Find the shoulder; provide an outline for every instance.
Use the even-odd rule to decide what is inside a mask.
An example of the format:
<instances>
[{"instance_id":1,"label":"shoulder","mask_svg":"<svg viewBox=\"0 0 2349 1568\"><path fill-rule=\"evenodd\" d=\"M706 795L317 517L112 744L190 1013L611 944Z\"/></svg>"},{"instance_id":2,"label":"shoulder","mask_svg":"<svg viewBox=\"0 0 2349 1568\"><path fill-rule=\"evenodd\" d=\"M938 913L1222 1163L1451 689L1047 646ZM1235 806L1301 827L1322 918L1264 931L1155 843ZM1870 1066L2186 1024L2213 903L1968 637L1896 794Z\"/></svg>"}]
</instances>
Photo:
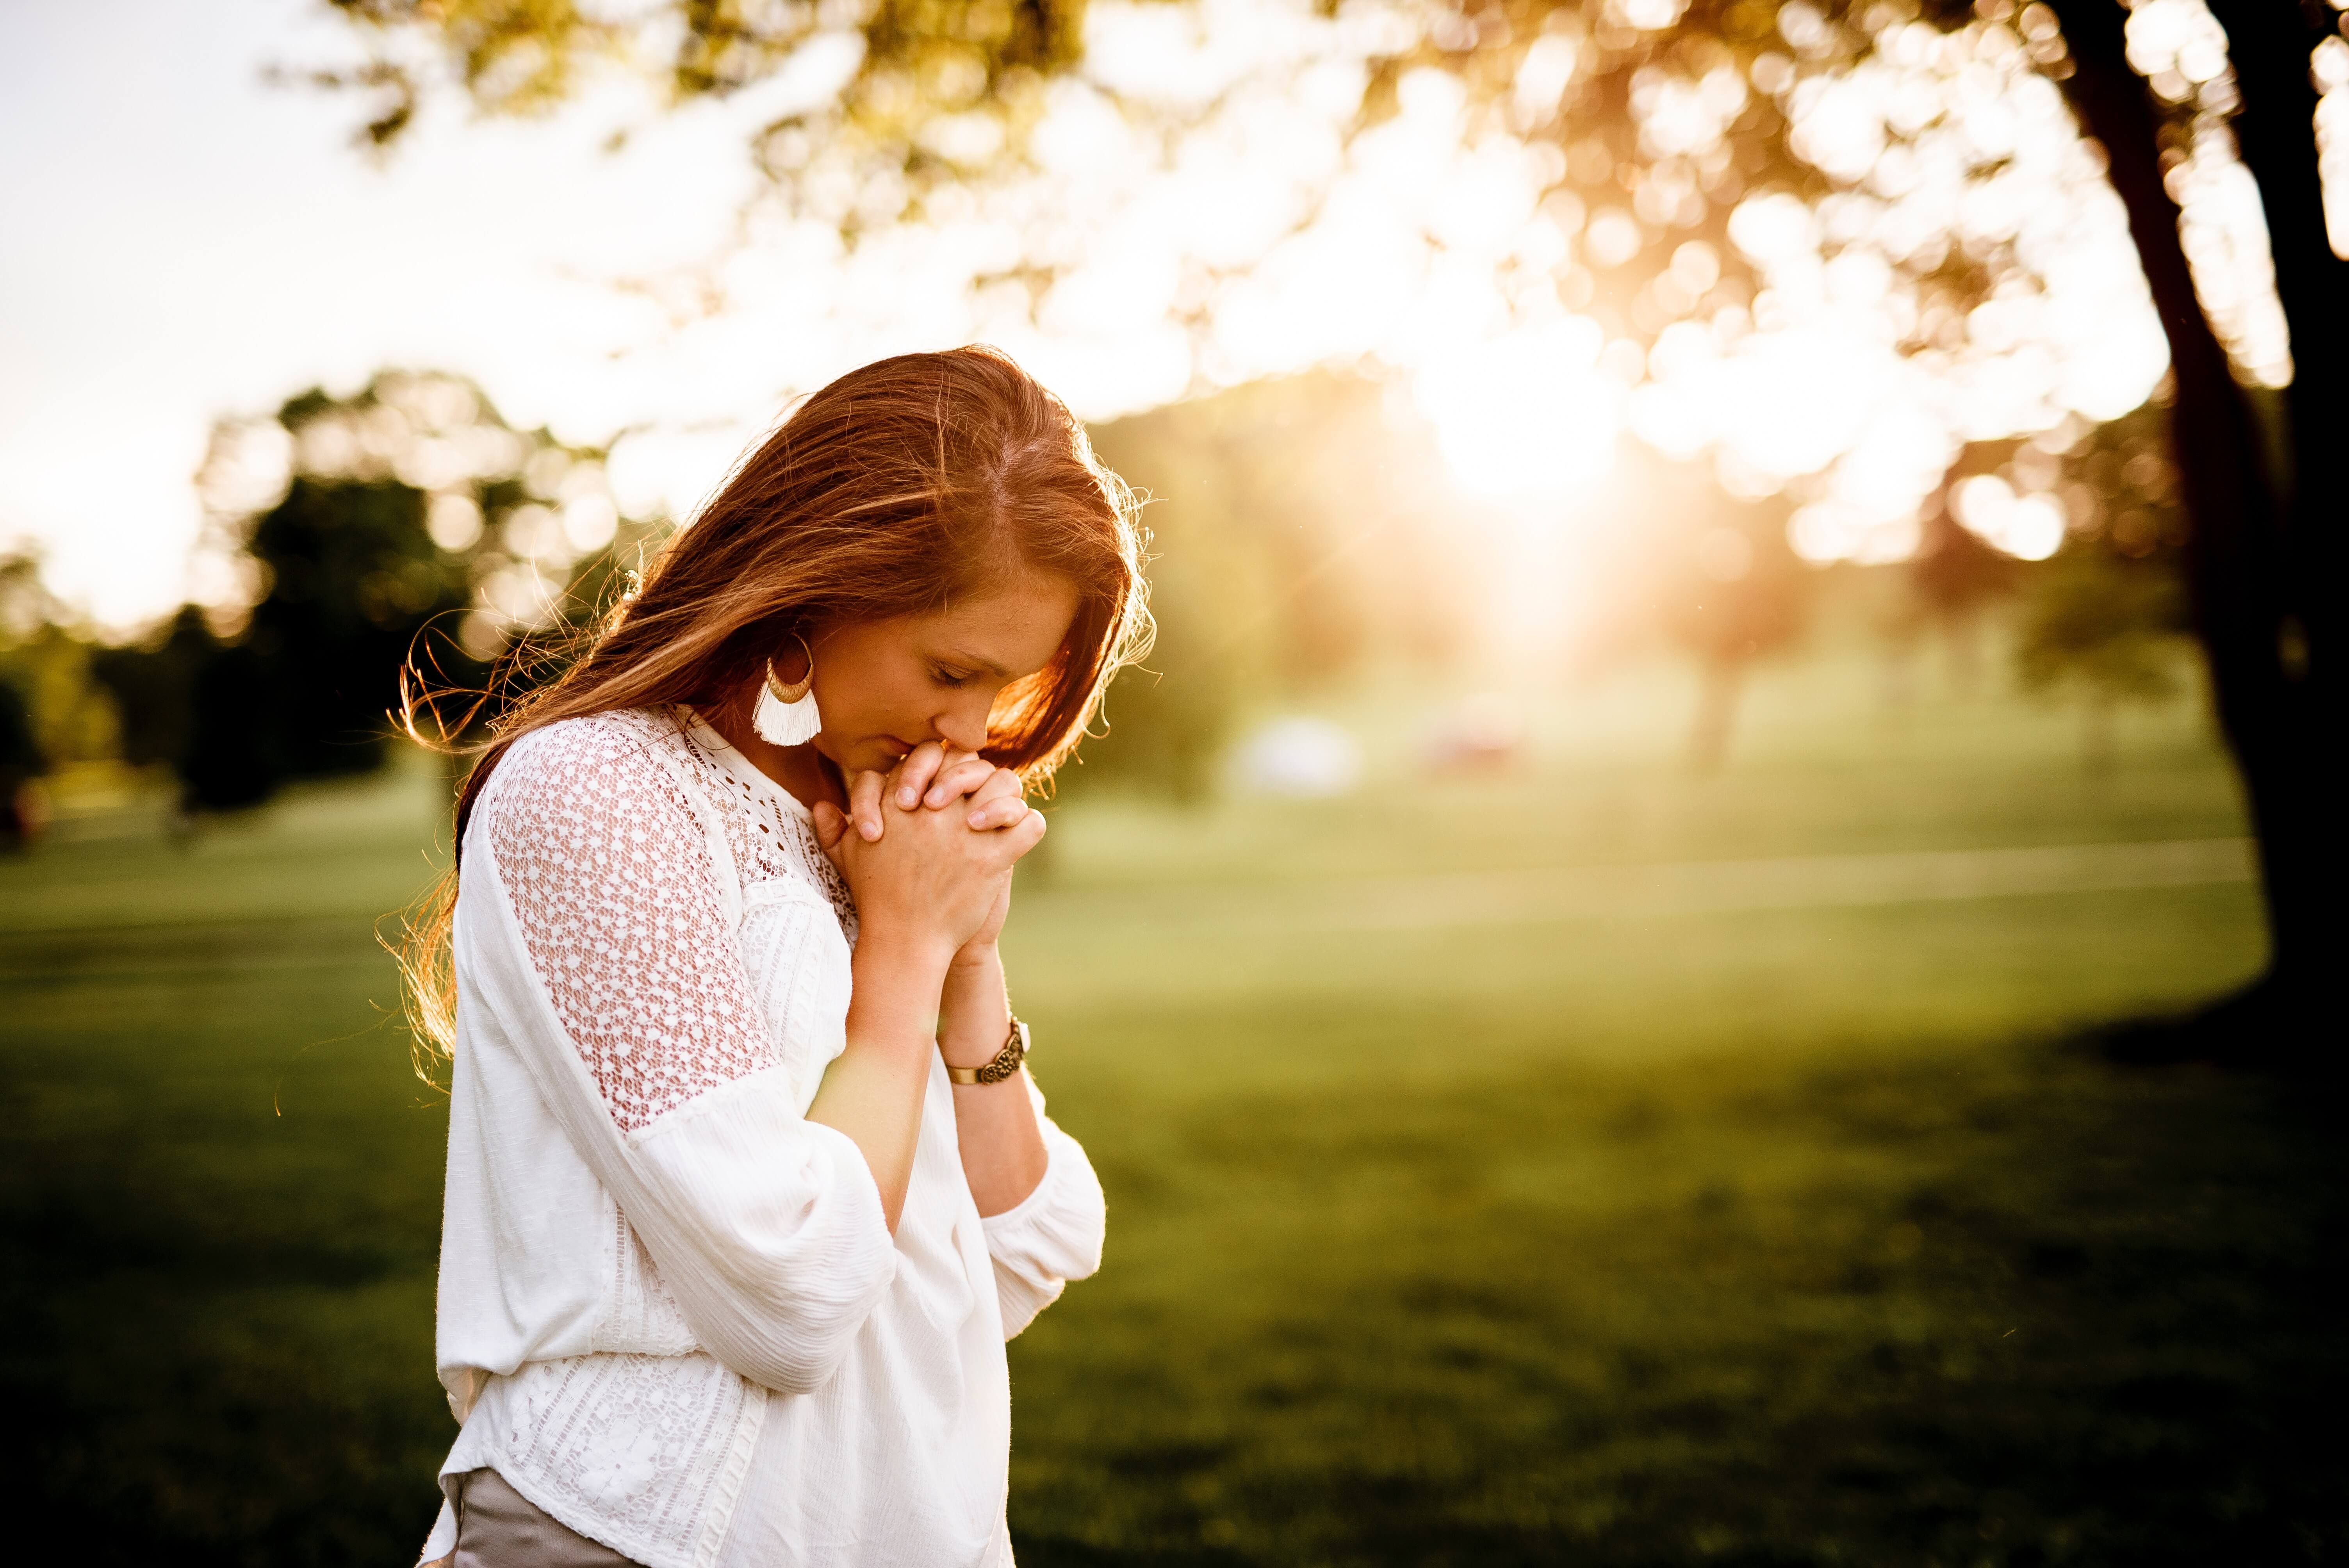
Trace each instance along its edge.
<instances>
[{"instance_id":1,"label":"shoulder","mask_svg":"<svg viewBox=\"0 0 2349 1568\"><path fill-rule=\"evenodd\" d=\"M675 766L663 753L678 747L683 740L676 722L665 710L632 709L564 720L532 730L515 741L500 759L481 797L481 810L493 818L552 806L576 809L602 800L646 806L678 793Z\"/></svg>"}]
</instances>

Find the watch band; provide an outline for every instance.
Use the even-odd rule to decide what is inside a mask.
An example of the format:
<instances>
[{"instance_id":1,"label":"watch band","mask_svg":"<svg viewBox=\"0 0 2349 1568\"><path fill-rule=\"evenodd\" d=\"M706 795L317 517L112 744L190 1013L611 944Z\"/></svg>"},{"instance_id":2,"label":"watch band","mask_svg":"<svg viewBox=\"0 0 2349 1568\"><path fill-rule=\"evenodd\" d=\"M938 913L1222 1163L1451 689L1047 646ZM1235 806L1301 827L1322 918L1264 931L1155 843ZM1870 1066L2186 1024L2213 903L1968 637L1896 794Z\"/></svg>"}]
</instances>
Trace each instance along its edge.
<instances>
[{"instance_id":1,"label":"watch band","mask_svg":"<svg viewBox=\"0 0 2349 1568\"><path fill-rule=\"evenodd\" d=\"M947 1063L946 1069L950 1082L962 1085L990 1085L1010 1078L1021 1068L1030 1047L1028 1026L1015 1016L1011 1019L1006 1042L997 1055L984 1065L975 1068L959 1068Z\"/></svg>"}]
</instances>

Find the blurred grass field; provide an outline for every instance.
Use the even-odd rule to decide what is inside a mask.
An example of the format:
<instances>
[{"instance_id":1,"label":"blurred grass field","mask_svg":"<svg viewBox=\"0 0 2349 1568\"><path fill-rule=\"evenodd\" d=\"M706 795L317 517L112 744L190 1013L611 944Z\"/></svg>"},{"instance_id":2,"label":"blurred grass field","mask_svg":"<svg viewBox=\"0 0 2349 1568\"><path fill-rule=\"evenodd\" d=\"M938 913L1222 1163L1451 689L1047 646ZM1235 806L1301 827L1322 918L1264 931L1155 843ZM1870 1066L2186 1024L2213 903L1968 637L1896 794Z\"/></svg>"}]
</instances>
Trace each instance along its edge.
<instances>
[{"instance_id":1,"label":"blurred grass field","mask_svg":"<svg viewBox=\"0 0 2349 1568\"><path fill-rule=\"evenodd\" d=\"M1091 1149L1112 1202L1108 1263L1014 1345L1014 1532L1030 1564L2132 1563L2336 1560L2344 1550L2340 1156L2323 1106L2256 1080L2112 1069L2074 1044L2108 1021L2193 1005L2251 975L2261 953L2253 888L2226 876L2169 875L2133 845L2224 842L2244 831L2230 777L2190 705L2128 718L2114 770L2084 770L2071 716L2004 700L1877 702L1867 670L1825 659L1765 679L1726 774L1692 779L1673 760L1684 697L1666 673L1626 676L1540 707L1528 765L1487 779L1423 779L1396 738L1342 802L1229 801L1191 811L1076 795L1019 895L1008 956L1055 1114ZM1 1343L30 1506L102 1522L85 1561L274 1564L408 1562L434 1507L430 1476L453 1431L429 1369L443 1109L412 1078L374 923L421 884L440 785L419 766L366 787L311 793L181 842L136 809L70 818L54 842L0 869ZM2107 846L2031 861L2045 892L1910 897L1913 868L2010 864L1985 851ZM1662 865L1681 892L1609 913L1605 891Z\"/></svg>"}]
</instances>

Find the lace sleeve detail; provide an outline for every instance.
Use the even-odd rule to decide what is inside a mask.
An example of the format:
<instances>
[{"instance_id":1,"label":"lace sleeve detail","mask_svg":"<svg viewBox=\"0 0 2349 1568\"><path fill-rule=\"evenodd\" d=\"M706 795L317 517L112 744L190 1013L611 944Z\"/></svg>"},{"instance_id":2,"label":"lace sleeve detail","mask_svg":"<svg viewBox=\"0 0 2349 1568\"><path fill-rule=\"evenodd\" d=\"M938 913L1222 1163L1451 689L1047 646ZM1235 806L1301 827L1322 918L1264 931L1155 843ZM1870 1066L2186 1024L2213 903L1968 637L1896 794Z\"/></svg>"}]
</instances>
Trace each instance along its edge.
<instances>
[{"instance_id":1,"label":"lace sleeve detail","mask_svg":"<svg viewBox=\"0 0 2349 1568\"><path fill-rule=\"evenodd\" d=\"M558 723L526 738L502 761L481 802L486 835L532 962L551 995L558 1017L620 1129L635 1131L707 1091L776 1064L772 1042L758 1014L729 923L705 830L668 765L651 748L660 741L614 717Z\"/></svg>"}]
</instances>

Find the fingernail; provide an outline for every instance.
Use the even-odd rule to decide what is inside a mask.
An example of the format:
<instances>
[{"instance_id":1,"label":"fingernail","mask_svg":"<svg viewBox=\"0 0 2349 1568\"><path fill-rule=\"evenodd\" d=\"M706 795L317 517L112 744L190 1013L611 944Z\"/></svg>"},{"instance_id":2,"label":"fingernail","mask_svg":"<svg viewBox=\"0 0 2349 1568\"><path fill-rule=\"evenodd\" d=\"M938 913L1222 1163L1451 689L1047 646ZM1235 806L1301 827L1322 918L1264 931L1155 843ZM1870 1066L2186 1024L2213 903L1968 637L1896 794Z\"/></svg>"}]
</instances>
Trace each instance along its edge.
<instances>
[{"instance_id":1,"label":"fingernail","mask_svg":"<svg viewBox=\"0 0 2349 1568\"><path fill-rule=\"evenodd\" d=\"M901 789L898 793L898 803L902 808L911 810L917 800L916 791L909 787Z\"/></svg>"}]
</instances>

